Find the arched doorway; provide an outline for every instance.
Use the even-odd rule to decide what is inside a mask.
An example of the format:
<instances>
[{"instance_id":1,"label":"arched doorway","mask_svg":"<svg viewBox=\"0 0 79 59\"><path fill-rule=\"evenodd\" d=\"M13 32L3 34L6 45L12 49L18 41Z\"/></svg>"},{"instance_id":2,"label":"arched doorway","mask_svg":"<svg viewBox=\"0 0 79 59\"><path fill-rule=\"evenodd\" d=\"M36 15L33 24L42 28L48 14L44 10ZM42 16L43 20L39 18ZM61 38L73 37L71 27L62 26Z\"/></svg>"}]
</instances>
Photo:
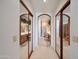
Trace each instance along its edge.
<instances>
[{"instance_id":1,"label":"arched doorway","mask_svg":"<svg viewBox=\"0 0 79 59\"><path fill-rule=\"evenodd\" d=\"M51 44L51 16L47 14L42 14L38 16L38 31L39 29L38 34L38 45L45 46L50 46Z\"/></svg>"}]
</instances>

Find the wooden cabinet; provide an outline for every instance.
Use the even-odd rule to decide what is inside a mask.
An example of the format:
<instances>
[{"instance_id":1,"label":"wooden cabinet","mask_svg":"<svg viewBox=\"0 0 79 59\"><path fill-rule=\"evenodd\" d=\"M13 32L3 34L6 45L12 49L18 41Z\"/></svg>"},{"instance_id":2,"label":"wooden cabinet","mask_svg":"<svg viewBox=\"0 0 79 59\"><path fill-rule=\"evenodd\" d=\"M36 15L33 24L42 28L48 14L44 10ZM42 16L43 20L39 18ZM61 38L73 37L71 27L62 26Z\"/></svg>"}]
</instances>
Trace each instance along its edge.
<instances>
[{"instance_id":1,"label":"wooden cabinet","mask_svg":"<svg viewBox=\"0 0 79 59\"><path fill-rule=\"evenodd\" d=\"M23 44L24 42L28 41L28 35L26 33L25 35L21 35L20 44Z\"/></svg>"}]
</instances>

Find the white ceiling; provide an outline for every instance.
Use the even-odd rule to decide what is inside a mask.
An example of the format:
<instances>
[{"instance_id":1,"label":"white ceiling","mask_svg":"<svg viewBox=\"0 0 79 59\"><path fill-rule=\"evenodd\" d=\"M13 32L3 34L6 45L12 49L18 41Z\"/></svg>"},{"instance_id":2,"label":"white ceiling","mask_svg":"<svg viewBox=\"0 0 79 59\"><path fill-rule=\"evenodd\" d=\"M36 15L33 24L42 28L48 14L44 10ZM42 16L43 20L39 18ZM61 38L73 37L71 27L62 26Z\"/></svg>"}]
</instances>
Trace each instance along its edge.
<instances>
[{"instance_id":1,"label":"white ceiling","mask_svg":"<svg viewBox=\"0 0 79 59\"><path fill-rule=\"evenodd\" d=\"M59 5L60 0L46 0L46 2L45 4L43 0L30 0L31 3L33 7L35 12L51 12L55 11L55 8L56 10L58 3Z\"/></svg>"}]
</instances>

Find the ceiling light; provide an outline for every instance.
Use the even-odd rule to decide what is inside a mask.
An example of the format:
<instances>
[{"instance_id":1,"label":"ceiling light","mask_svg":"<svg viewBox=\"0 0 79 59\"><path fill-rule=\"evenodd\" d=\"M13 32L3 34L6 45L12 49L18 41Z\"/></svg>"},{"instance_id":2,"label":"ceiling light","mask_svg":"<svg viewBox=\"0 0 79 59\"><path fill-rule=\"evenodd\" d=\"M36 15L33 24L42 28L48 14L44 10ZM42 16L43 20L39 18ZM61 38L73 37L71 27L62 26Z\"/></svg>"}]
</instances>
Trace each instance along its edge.
<instances>
[{"instance_id":1,"label":"ceiling light","mask_svg":"<svg viewBox=\"0 0 79 59\"><path fill-rule=\"evenodd\" d=\"M42 0L45 2L46 2L46 0Z\"/></svg>"},{"instance_id":2,"label":"ceiling light","mask_svg":"<svg viewBox=\"0 0 79 59\"><path fill-rule=\"evenodd\" d=\"M46 27L47 25L46 21L45 23L44 21L42 24L43 27Z\"/></svg>"}]
</instances>

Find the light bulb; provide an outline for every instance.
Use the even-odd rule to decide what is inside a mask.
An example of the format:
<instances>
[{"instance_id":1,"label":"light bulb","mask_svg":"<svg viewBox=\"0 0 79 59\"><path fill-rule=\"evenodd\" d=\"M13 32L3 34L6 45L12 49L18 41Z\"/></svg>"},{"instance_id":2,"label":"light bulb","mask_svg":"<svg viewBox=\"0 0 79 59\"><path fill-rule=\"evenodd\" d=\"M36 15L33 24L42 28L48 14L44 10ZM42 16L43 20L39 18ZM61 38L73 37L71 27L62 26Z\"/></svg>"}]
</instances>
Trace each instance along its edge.
<instances>
[{"instance_id":1,"label":"light bulb","mask_svg":"<svg viewBox=\"0 0 79 59\"><path fill-rule=\"evenodd\" d=\"M46 2L46 0L42 0L45 2Z\"/></svg>"}]
</instances>

